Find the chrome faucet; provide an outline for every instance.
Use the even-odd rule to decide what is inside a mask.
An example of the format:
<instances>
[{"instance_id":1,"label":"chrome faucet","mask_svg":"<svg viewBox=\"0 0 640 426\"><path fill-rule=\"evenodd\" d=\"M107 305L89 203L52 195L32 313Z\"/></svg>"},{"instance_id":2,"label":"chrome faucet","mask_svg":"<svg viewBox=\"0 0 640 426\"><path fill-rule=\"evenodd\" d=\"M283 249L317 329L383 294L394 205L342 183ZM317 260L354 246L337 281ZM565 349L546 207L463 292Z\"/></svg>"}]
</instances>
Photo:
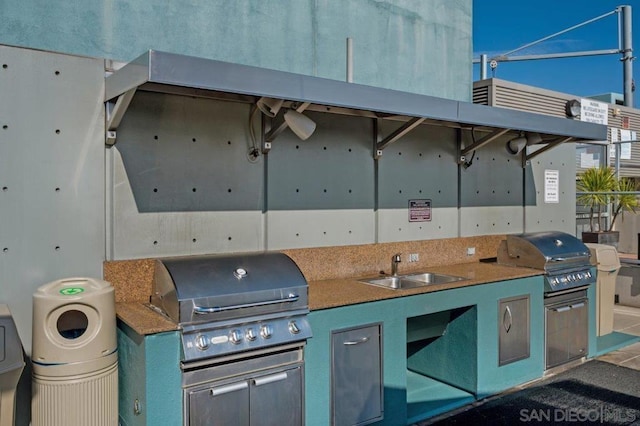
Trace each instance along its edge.
<instances>
[{"instance_id":1,"label":"chrome faucet","mask_svg":"<svg viewBox=\"0 0 640 426\"><path fill-rule=\"evenodd\" d=\"M392 276L397 276L398 270L398 264L401 263L401 254L397 253L399 254L395 254L392 258L392 262L391 267Z\"/></svg>"}]
</instances>

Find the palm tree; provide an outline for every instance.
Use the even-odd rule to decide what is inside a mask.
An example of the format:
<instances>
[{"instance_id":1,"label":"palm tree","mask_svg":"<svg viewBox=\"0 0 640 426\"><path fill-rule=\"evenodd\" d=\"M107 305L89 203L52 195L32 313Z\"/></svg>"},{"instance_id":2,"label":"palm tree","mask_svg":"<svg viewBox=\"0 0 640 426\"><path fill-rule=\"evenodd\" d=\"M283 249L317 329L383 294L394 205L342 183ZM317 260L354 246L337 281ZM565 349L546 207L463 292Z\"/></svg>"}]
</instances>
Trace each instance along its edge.
<instances>
[{"instance_id":1,"label":"palm tree","mask_svg":"<svg viewBox=\"0 0 640 426\"><path fill-rule=\"evenodd\" d=\"M586 192L577 198L577 202L589 208L590 213L589 222L591 232L596 232L596 228L594 225L594 218L597 212L597 231L602 230L602 207L608 205L612 196L606 193L616 190L616 178L613 170L608 167L594 167L586 170L578 176L577 185L578 192Z\"/></svg>"},{"instance_id":2,"label":"palm tree","mask_svg":"<svg viewBox=\"0 0 640 426\"><path fill-rule=\"evenodd\" d=\"M620 194L612 196L613 206L613 214L611 223L609 229L610 232L613 228L615 221L619 214L628 211L636 212L636 208L639 207L638 197L634 194ZM626 192L632 192L636 190L636 186L633 180L626 178L621 178L616 183L615 191Z\"/></svg>"}]
</instances>

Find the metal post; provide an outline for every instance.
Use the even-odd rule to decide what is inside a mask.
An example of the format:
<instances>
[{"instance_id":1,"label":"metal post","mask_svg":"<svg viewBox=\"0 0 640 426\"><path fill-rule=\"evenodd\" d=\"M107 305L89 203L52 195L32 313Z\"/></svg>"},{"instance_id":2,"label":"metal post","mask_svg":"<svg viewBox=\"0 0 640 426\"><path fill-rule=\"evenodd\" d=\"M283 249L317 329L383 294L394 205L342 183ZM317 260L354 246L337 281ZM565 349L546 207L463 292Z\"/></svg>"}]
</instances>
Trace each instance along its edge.
<instances>
[{"instance_id":1,"label":"metal post","mask_svg":"<svg viewBox=\"0 0 640 426\"><path fill-rule=\"evenodd\" d=\"M481 54L480 58L481 62L481 74L480 78L481 80L485 80L487 77L487 55L485 54Z\"/></svg>"},{"instance_id":2,"label":"metal post","mask_svg":"<svg viewBox=\"0 0 640 426\"><path fill-rule=\"evenodd\" d=\"M353 55L352 38L346 38L346 61L347 65L346 74L346 81L352 84L353 80Z\"/></svg>"},{"instance_id":3,"label":"metal post","mask_svg":"<svg viewBox=\"0 0 640 426\"><path fill-rule=\"evenodd\" d=\"M627 5L623 6L619 6L622 12L622 53L623 70L624 90L624 106L634 107L632 86L633 84L633 70L632 63L633 59L632 34L632 11L631 6Z\"/></svg>"}]
</instances>

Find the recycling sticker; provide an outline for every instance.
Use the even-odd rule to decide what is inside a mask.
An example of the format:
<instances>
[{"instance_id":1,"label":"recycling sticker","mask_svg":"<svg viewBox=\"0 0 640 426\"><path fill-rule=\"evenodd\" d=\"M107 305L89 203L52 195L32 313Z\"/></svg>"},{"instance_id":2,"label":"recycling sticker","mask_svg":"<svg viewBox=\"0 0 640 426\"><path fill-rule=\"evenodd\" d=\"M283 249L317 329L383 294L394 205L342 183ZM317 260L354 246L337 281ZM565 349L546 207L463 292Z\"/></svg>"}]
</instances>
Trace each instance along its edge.
<instances>
[{"instance_id":1,"label":"recycling sticker","mask_svg":"<svg viewBox=\"0 0 640 426\"><path fill-rule=\"evenodd\" d=\"M85 288L79 287L70 287L59 290L61 291L58 292L63 295L68 296L75 295L83 292Z\"/></svg>"}]
</instances>

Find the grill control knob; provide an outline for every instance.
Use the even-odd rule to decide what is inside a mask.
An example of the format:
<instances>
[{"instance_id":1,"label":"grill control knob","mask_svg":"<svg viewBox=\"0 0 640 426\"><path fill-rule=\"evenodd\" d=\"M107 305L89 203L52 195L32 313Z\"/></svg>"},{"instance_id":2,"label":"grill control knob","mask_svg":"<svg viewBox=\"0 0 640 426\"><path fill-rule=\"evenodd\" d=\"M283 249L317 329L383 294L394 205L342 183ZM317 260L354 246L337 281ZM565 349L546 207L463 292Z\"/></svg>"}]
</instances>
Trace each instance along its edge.
<instances>
[{"instance_id":1,"label":"grill control knob","mask_svg":"<svg viewBox=\"0 0 640 426\"><path fill-rule=\"evenodd\" d=\"M270 325L266 324L262 326L261 325L260 334L263 337L261 338L267 339L271 338L273 331L272 327Z\"/></svg>"},{"instance_id":2,"label":"grill control knob","mask_svg":"<svg viewBox=\"0 0 640 426\"><path fill-rule=\"evenodd\" d=\"M198 335L195 339L195 346L200 350L206 350L209 346L207 339L205 335Z\"/></svg>"},{"instance_id":3,"label":"grill control knob","mask_svg":"<svg viewBox=\"0 0 640 426\"><path fill-rule=\"evenodd\" d=\"M257 337L253 328L249 328L246 330L245 337L248 341L254 341Z\"/></svg>"},{"instance_id":4,"label":"grill control knob","mask_svg":"<svg viewBox=\"0 0 640 426\"><path fill-rule=\"evenodd\" d=\"M242 340L243 339L243 335L241 331L236 329L237 330L233 330L230 335L230 341L234 344L239 344Z\"/></svg>"},{"instance_id":5,"label":"grill control knob","mask_svg":"<svg viewBox=\"0 0 640 426\"><path fill-rule=\"evenodd\" d=\"M292 320L292 321L289 322L289 329L290 333L295 334L301 333L300 332L300 330L296 322Z\"/></svg>"}]
</instances>

